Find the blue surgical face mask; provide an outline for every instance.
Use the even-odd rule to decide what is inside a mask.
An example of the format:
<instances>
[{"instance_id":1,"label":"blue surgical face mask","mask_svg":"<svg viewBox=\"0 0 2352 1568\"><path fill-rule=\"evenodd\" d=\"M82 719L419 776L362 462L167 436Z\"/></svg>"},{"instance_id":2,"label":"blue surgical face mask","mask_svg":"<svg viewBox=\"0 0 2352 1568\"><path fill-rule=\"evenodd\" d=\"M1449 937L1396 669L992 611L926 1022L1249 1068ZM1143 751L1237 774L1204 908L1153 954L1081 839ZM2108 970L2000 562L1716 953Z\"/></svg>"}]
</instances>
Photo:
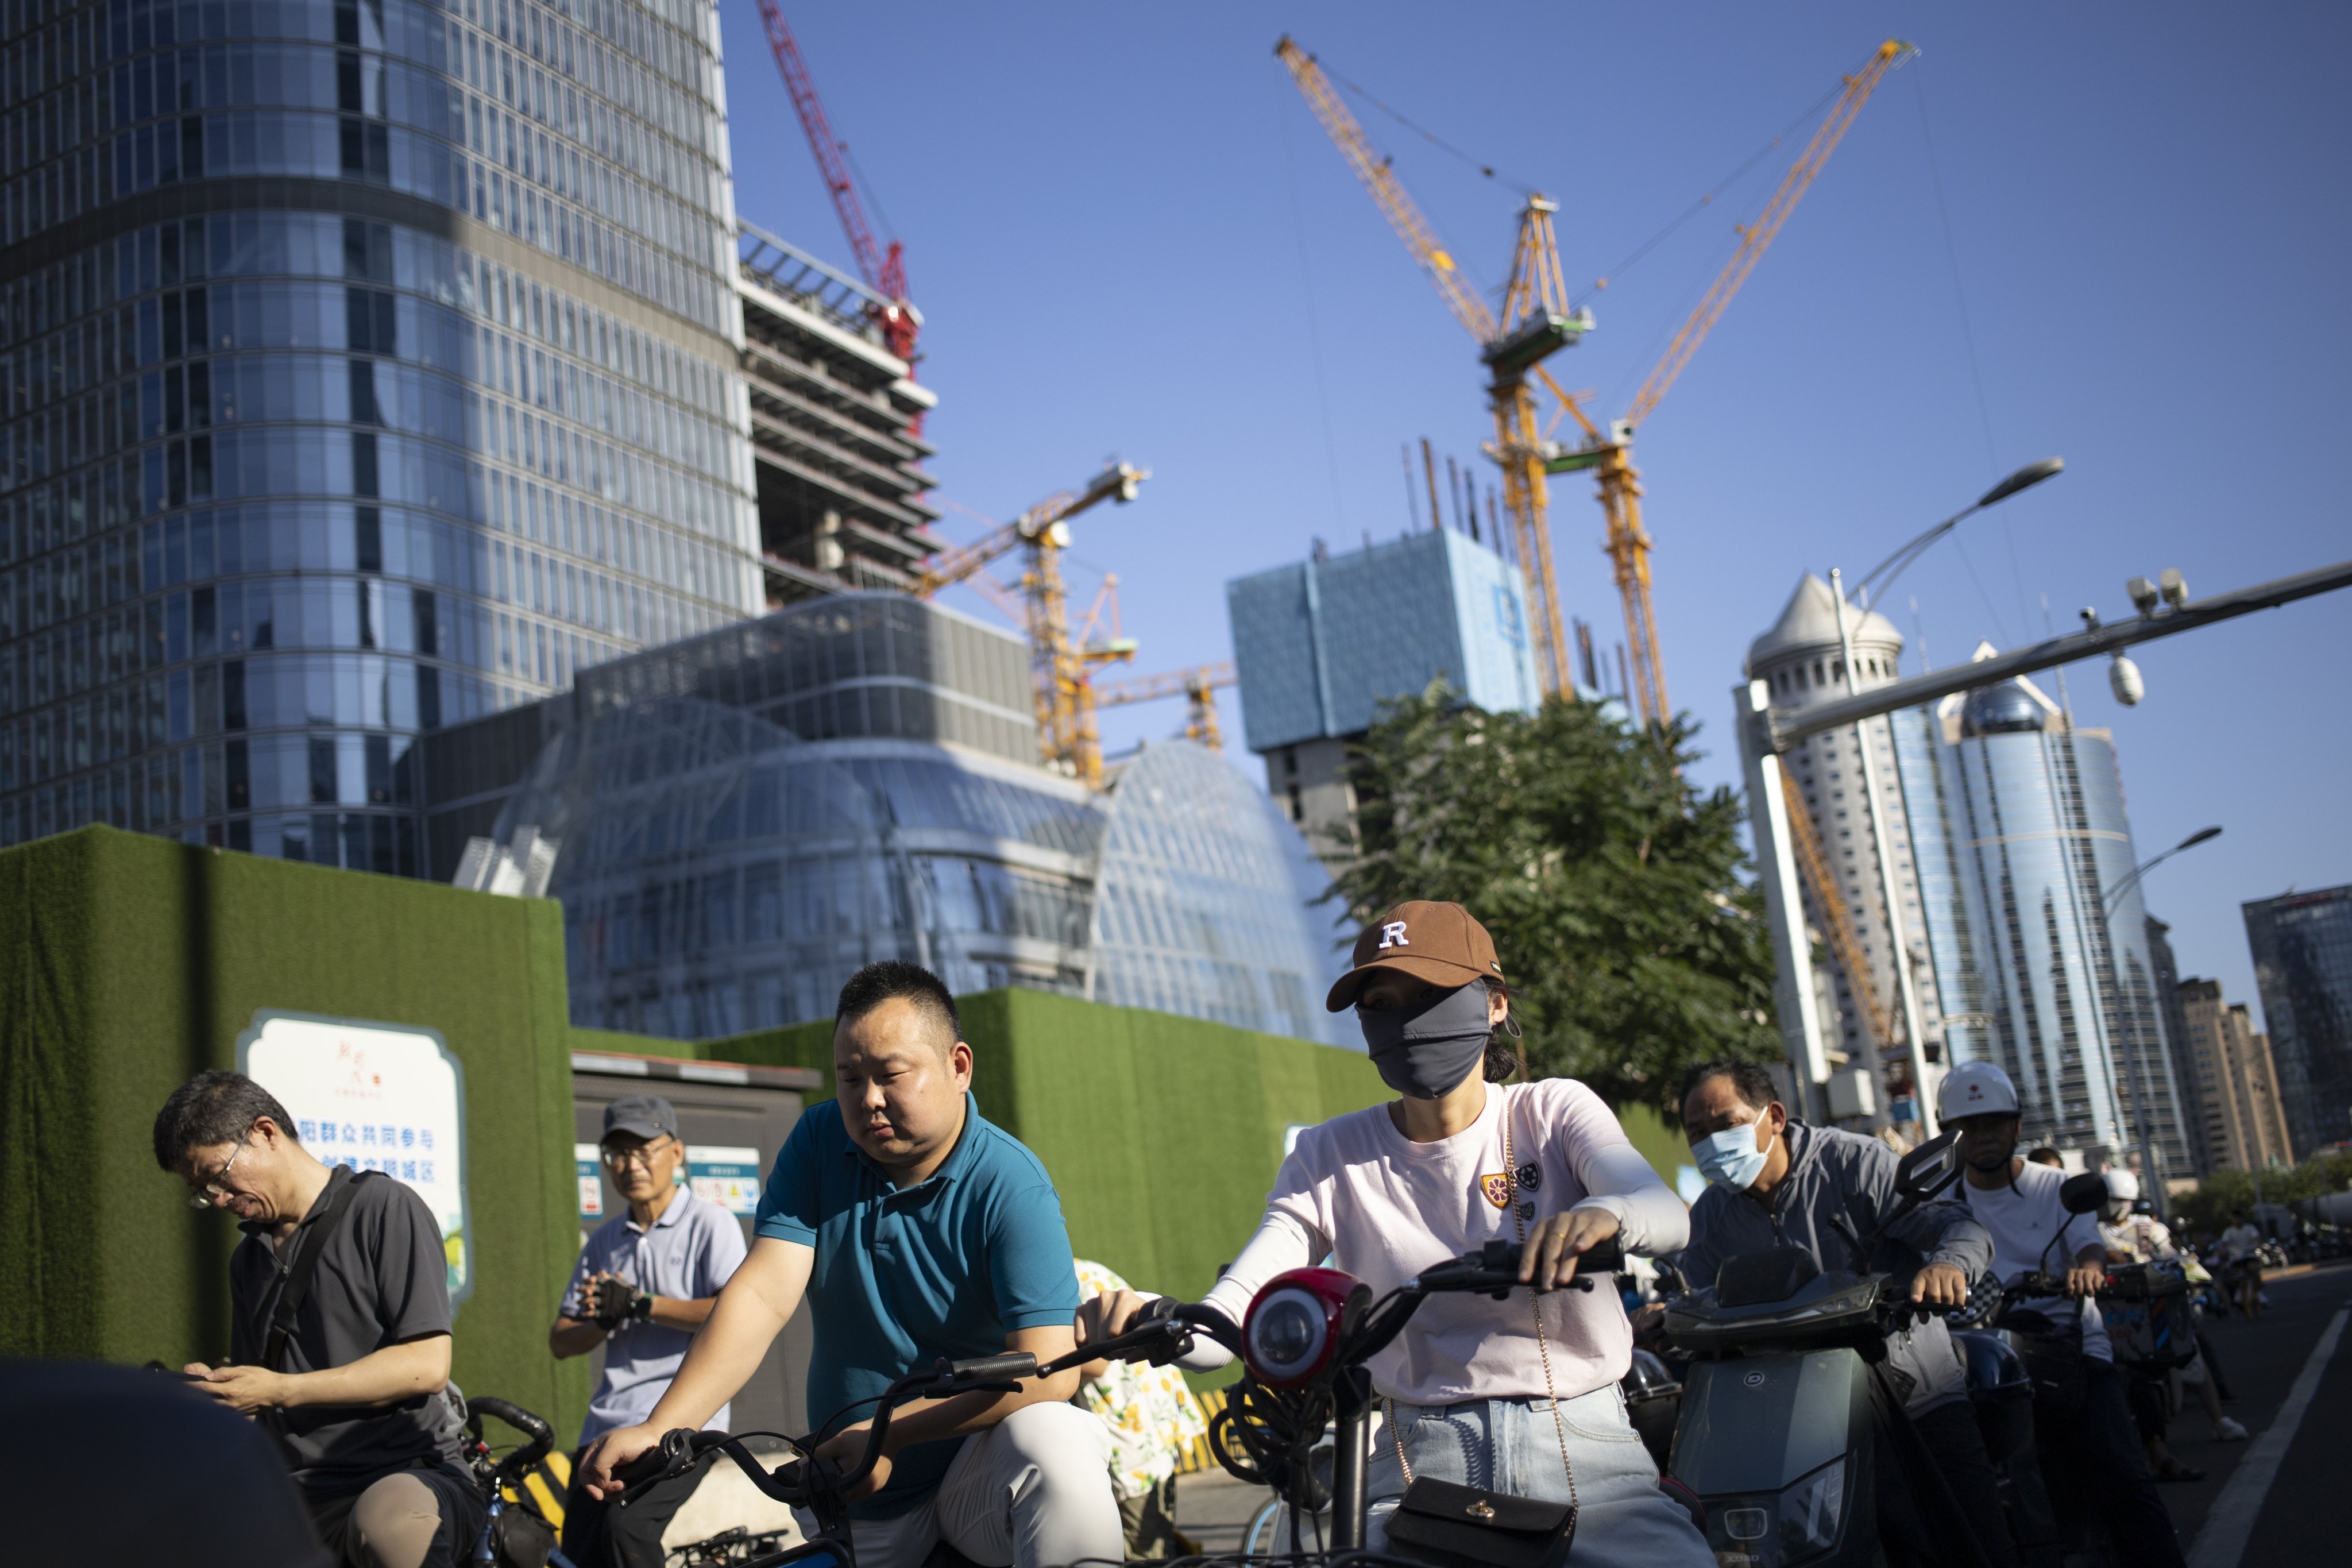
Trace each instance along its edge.
<instances>
[{"instance_id":1,"label":"blue surgical face mask","mask_svg":"<svg viewBox=\"0 0 2352 1568\"><path fill-rule=\"evenodd\" d=\"M1716 1132L1692 1146L1696 1166L1707 1179L1735 1190L1746 1190L1761 1174L1769 1158L1769 1142L1759 1149L1756 1134L1764 1119L1760 1113L1757 1121Z\"/></svg>"}]
</instances>

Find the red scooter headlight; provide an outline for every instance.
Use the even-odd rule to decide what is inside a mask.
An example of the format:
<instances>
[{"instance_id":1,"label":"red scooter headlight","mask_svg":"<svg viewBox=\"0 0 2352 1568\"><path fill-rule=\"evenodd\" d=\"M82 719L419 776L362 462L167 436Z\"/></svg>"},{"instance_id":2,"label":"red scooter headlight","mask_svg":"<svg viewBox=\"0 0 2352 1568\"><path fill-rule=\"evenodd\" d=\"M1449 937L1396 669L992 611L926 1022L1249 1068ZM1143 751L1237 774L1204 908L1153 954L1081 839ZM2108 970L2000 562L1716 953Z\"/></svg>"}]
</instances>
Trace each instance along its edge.
<instances>
[{"instance_id":1,"label":"red scooter headlight","mask_svg":"<svg viewBox=\"0 0 2352 1568\"><path fill-rule=\"evenodd\" d=\"M1354 1277L1335 1269L1312 1268L1287 1271L1268 1281L1255 1296L1244 1323L1244 1359L1251 1372L1263 1383L1276 1388L1293 1388L1313 1381L1328 1368L1341 1340L1355 1328L1370 1303L1370 1289Z\"/></svg>"}]
</instances>

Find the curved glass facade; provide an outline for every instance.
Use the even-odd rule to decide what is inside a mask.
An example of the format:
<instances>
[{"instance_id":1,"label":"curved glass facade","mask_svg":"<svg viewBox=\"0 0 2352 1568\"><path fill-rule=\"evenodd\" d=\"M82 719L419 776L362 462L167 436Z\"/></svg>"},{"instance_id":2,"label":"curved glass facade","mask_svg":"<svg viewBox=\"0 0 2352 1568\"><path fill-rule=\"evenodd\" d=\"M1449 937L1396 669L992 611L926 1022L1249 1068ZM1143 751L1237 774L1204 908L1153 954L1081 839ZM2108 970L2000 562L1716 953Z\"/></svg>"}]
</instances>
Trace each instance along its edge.
<instances>
[{"instance_id":1,"label":"curved glass facade","mask_svg":"<svg viewBox=\"0 0 2352 1568\"><path fill-rule=\"evenodd\" d=\"M1956 1060L1980 1055L1999 1062L2020 1087L2028 1140L2116 1155L2148 1143L2160 1176L2193 1173L2178 1087L2173 1079L2138 885L2128 879L2137 862L2112 739L2105 731L2074 729L2062 711L2020 680L1943 703L1944 744L1935 790L1957 859L1971 943L1966 973L1955 978L1960 1002L1985 1027L1952 1037Z\"/></svg>"},{"instance_id":2,"label":"curved glass facade","mask_svg":"<svg viewBox=\"0 0 2352 1568\"><path fill-rule=\"evenodd\" d=\"M1352 1016L1326 1013L1323 995L1344 964L1337 904L1315 906L1330 880L1290 822L1219 756L1190 742L1152 745L1121 769L1109 797L1092 921L1094 1000L1207 1018L1247 1028L1362 1048Z\"/></svg>"},{"instance_id":3,"label":"curved glass facade","mask_svg":"<svg viewBox=\"0 0 2352 1568\"><path fill-rule=\"evenodd\" d=\"M95 822L381 871L416 871L417 735L568 686L576 669L755 612L761 603L731 247L731 194L714 7L693 0L226 0L65 5L19 2L0 8L0 844Z\"/></svg>"},{"instance_id":4,"label":"curved glass facade","mask_svg":"<svg viewBox=\"0 0 2352 1568\"><path fill-rule=\"evenodd\" d=\"M1320 994L1344 963L1306 902L1322 885L1302 839L1218 757L1185 744L1153 749L1105 797L1045 771L929 742L878 737L808 742L735 707L682 695L608 706L551 741L500 816L495 837L522 861L552 859L547 891L564 904L574 1022L677 1037L707 1037L830 1016L840 986L860 964L887 956L924 963L961 993L1019 984L1224 1021L1252 1028L1346 1043L1321 1015Z\"/></svg>"}]
</instances>

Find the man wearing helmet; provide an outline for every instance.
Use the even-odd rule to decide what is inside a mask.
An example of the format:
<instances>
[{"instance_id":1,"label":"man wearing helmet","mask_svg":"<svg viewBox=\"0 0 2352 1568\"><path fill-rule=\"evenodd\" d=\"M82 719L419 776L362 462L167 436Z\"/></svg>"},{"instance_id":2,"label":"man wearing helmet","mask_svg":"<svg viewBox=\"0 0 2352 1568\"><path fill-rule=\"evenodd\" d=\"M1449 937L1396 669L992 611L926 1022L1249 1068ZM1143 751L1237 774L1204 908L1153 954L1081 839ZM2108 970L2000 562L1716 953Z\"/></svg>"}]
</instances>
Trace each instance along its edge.
<instances>
[{"instance_id":1,"label":"man wearing helmet","mask_svg":"<svg viewBox=\"0 0 2352 1568\"><path fill-rule=\"evenodd\" d=\"M2033 1271L2063 1275L2067 1298L2033 1299L2017 1304L2062 1323L2078 1321L2080 1354L2075 1372L2060 1385L2036 1383L2035 1436L2053 1498L2085 1499L2115 1542L2119 1560L2145 1568L2183 1568L2179 1542L2138 1443L2104 1322L2093 1298L2105 1279L2107 1250L2094 1215L2069 1214L2061 1200L2064 1172L2019 1158L2020 1101L2011 1079L1992 1062L1972 1061L1955 1065L1938 1091L1938 1111L1945 1125L1959 1132L1965 1178L1959 1190L1972 1215L1992 1239L1994 1274L2006 1284Z\"/></svg>"}]
</instances>

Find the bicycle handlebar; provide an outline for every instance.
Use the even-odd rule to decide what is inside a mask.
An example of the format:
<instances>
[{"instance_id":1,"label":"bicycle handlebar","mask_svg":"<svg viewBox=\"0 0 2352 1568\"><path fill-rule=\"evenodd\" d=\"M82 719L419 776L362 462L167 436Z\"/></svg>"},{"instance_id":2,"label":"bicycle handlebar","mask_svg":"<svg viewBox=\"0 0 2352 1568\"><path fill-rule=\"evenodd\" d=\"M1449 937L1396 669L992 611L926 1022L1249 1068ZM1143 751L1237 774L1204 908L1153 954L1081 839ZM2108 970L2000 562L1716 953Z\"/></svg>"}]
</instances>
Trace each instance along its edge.
<instances>
[{"instance_id":1,"label":"bicycle handlebar","mask_svg":"<svg viewBox=\"0 0 2352 1568\"><path fill-rule=\"evenodd\" d=\"M489 1396L469 1398L466 1403L469 1416L488 1415L525 1434L530 1442L499 1460L496 1468L501 1477L520 1476L536 1465L554 1446L554 1434L551 1424L537 1415L504 1400ZM478 1436L478 1418L471 1422Z\"/></svg>"},{"instance_id":2,"label":"bicycle handlebar","mask_svg":"<svg viewBox=\"0 0 2352 1568\"><path fill-rule=\"evenodd\" d=\"M679 1427L665 1433L658 1445L614 1471L625 1489L620 1504L625 1507L645 1483L682 1475L712 1448L725 1452L764 1494L788 1506L815 1509L827 1495L842 1498L875 1469L896 1407L912 1398L943 1398L969 1392L1016 1392L1021 1381L1054 1373L1073 1359L1066 1356L1041 1370L1033 1352L1020 1352L957 1361L940 1358L929 1368L898 1378L873 1401L876 1406L864 1451L856 1468L842 1473L810 1451L810 1440L784 1438L803 1458L770 1471L730 1433ZM1076 1360L1091 1359L1093 1352L1085 1352Z\"/></svg>"}]
</instances>

